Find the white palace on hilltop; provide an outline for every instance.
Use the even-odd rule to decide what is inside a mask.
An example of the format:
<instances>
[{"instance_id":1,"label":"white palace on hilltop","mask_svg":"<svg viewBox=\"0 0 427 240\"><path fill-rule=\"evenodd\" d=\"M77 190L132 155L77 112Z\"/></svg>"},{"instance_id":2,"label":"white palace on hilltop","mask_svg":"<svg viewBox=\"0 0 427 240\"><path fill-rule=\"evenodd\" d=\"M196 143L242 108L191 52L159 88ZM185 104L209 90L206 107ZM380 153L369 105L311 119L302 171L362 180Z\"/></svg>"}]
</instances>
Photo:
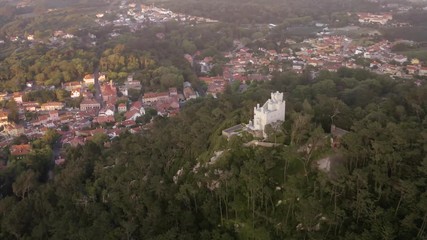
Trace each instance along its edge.
<instances>
[{"instance_id":1,"label":"white palace on hilltop","mask_svg":"<svg viewBox=\"0 0 427 240\"><path fill-rule=\"evenodd\" d=\"M285 122L285 116L286 102L283 98L283 93L277 92L271 94L271 98L265 102L265 103L261 108L259 104L254 108L254 118L252 122L251 120L247 126L250 130L254 131L258 131L263 133L264 137L266 136L265 132L264 132L266 125L274 123L280 121Z\"/></svg>"}]
</instances>

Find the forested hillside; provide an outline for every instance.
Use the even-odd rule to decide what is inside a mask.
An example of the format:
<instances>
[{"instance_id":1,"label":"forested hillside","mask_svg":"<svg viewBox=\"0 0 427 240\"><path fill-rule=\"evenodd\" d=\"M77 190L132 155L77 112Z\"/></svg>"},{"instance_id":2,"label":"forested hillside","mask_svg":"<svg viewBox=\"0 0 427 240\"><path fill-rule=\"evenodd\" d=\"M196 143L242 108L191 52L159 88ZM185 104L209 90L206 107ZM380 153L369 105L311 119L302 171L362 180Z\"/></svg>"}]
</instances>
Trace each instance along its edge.
<instances>
[{"instance_id":1,"label":"forested hillside","mask_svg":"<svg viewBox=\"0 0 427 240\"><path fill-rule=\"evenodd\" d=\"M252 0L248 1L240 0L231 1L221 0L214 1L204 0L191 0L169 1L150 0L145 2L163 6L169 8L174 11L186 13L197 16L204 16L226 22L241 23L282 23L283 19L310 16L318 18L324 16L327 18L331 13L352 10L364 11L376 9L377 5L368 1L330 0L302 0L298 1L286 0Z\"/></svg>"},{"instance_id":2,"label":"forested hillside","mask_svg":"<svg viewBox=\"0 0 427 240\"><path fill-rule=\"evenodd\" d=\"M54 171L50 180L45 168L49 163L41 150L26 162L18 162L0 173L0 221L0 239L422 239L426 238L427 216L427 117L427 87L398 81L361 70L340 69L337 73L323 72L313 81L308 74L300 76L289 73L275 76L271 82L264 84L253 84L242 94L232 87L217 99L209 98L193 100L176 118L156 118L151 130L140 135L125 134L114 140L111 146L104 144L104 138L97 137L83 147L67 149L66 165ZM287 120L269 140L282 144L275 148L245 147L242 145L251 140L251 136L234 137L228 141L220 135L223 129L250 120L253 107L267 99L271 91L282 91L286 93L287 107ZM342 140L341 149L331 149L328 134L332 123L350 131ZM317 170L316 161L326 156L334 156L331 172L327 173ZM41 140L51 144L54 135ZM33 148L38 149L42 144L38 142Z\"/></svg>"}]
</instances>

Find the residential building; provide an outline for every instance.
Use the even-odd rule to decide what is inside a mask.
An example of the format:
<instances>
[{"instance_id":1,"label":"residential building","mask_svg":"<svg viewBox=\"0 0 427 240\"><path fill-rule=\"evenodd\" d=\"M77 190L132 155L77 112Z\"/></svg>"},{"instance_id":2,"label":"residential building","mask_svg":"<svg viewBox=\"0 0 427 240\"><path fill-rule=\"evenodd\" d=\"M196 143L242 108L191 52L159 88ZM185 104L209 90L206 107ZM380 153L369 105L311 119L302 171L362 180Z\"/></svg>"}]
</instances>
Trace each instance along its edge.
<instances>
[{"instance_id":1,"label":"residential building","mask_svg":"<svg viewBox=\"0 0 427 240\"><path fill-rule=\"evenodd\" d=\"M43 111L47 111L60 110L64 108L64 104L61 102L49 102L41 105L41 110Z\"/></svg>"},{"instance_id":2,"label":"residential building","mask_svg":"<svg viewBox=\"0 0 427 240\"><path fill-rule=\"evenodd\" d=\"M25 110L26 111L30 112L34 112L38 110L40 108L40 104L36 102L24 102L23 101L22 106Z\"/></svg>"},{"instance_id":3,"label":"residential building","mask_svg":"<svg viewBox=\"0 0 427 240\"><path fill-rule=\"evenodd\" d=\"M109 84L105 84L101 86L101 91L103 99L104 102L113 103L115 103L117 99L117 90L112 81L111 80Z\"/></svg>"},{"instance_id":4,"label":"residential building","mask_svg":"<svg viewBox=\"0 0 427 240\"><path fill-rule=\"evenodd\" d=\"M95 84L95 78L93 74L88 74L84 76L83 81L84 82L86 86L93 85Z\"/></svg>"},{"instance_id":5,"label":"residential building","mask_svg":"<svg viewBox=\"0 0 427 240\"><path fill-rule=\"evenodd\" d=\"M15 102L20 104L21 103L23 102L23 93L19 92L15 92L14 94L13 92L13 98Z\"/></svg>"},{"instance_id":6,"label":"residential building","mask_svg":"<svg viewBox=\"0 0 427 240\"><path fill-rule=\"evenodd\" d=\"M197 95L192 87L191 83L189 82L184 82L183 85L183 94L185 99L190 100L188 99L193 99L197 98Z\"/></svg>"},{"instance_id":7,"label":"residential building","mask_svg":"<svg viewBox=\"0 0 427 240\"><path fill-rule=\"evenodd\" d=\"M293 68L291 69L297 73L302 73L303 71L303 65L298 64L295 64L291 67Z\"/></svg>"},{"instance_id":8,"label":"residential building","mask_svg":"<svg viewBox=\"0 0 427 240\"><path fill-rule=\"evenodd\" d=\"M23 134L24 134L25 130L23 126L14 124L9 124L4 126L4 132L8 135L13 137L17 137Z\"/></svg>"},{"instance_id":9,"label":"residential building","mask_svg":"<svg viewBox=\"0 0 427 240\"><path fill-rule=\"evenodd\" d=\"M127 79L127 83L126 81L125 84L127 88L128 89L132 89L141 90L142 87L141 82L133 79L133 75L129 75Z\"/></svg>"},{"instance_id":10,"label":"residential building","mask_svg":"<svg viewBox=\"0 0 427 240\"><path fill-rule=\"evenodd\" d=\"M65 91L70 91L70 92L74 90L80 90L82 87L81 83L77 81L72 81L74 82L63 83L62 85L63 89L67 90Z\"/></svg>"},{"instance_id":11,"label":"residential building","mask_svg":"<svg viewBox=\"0 0 427 240\"><path fill-rule=\"evenodd\" d=\"M136 110L140 112L141 114L145 114L145 110L140 101L137 101L133 103L132 104L130 108L130 110Z\"/></svg>"},{"instance_id":12,"label":"residential building","mask_svg":"<svg viewBox=\"0 0 427 240\"><path fill-rule=\"evenodd\" d=\"M173 97L171 96L177 96L178 94L177 88L169 88L169 96Z\"/></svg>"},{"instance_id":13,"label":"residential building","mask_svg":"<svg viewBox=\"0 0 427 240\"><path fill-rule=\"evenodd\" d=\"M122 103L118 105L118 111L119 113L126 112L127 111L127 107L125 103Z\"/></svg>"},{"instance_id":14,"label":"residential building","mask_svg":"<svg viewBox=\"0 0 427 240\"><path fill-rule=\"evenodd\" d=\"M70 97L73 98L77 98L81 96L81 89L75 89L77 90L72 90L71 93Z\"/></svg>"},{"instance_id":15,"label":"residential building","mask_svg":"<svg viewBox=\"0 0 427 240\"><path fill-rule=\"evenodd\" d=\"M115 106L113 105L107 105L107 106L100 110L99 112L99 116L114 116L115 110Z\"/></svg>"},{"instance_id":16,"label":"residential building","mask_svg":"<svg viewBox=\"0 0 427 240\"><path fill-rule=\"evenodd\" d=\"M413 65L408 65L407 64L406 69L408 71L408 75L409 74L415 75L418 74L418 68L420 67Z\"/></svg>"},{"instance_id":17,"label":"residential building","mask_svg":"<svg viewBox=\"0 0 427 240\"><path fill-rule=\"evenodd\" d=\"M141 112L135 109L132 110L128 110L130 111L126 112L125 116L126 120L131 120L136 121L137 118L142 116L144 114L139 113Z\"/></svg>"},{"instance_id":18,"label":"residential building","mask_svg":"<svg viewBox=\"0 0 427 240\"><path fill-rule=\"evenodd\" d=\"M102 73L99 73L98 80L101 82L103 82L107 80L106 75Z\"/></svg>"},{"instance_id":19,"label":"residential building","mask_svg":"<svg viewBox=\"0 0 427 240\"><path fill-rule=\"evenodd\" d=\"M169 93L167 92L156 93L152 92L148 92L143 95L143 103L150 103L160 101L168 100L169 98Z\"/></svg>"},{"instance_id":20,"label":"residential building","mask_svg":"<svg viewBox=\"0 0 427 240\"><path fill-rule=\"evenodd\" d=\"M172 116L176 115L179 111L179 105L178 98L171 98L167 101L160 101L155 103L155 108L158 114L158 115L165 116Z\"/></svg>"},{"instance_id":21,"label":"residential building","mask_svg":"<svg viewBox=\"0 0 427 240\"><path fill-rule=\"evenodd\" d=\"M427 76L427 67L421 67L419 70L419 75L422 76Z\"/></svg>"},{"instance_id":22,"label":"residential building","mask_svg":"<svg viewBox=\"0 0 427 240\"><path fill-rule=\"evenodd\" d=\"M127 120L120 123L120 125L122 125L124 127L129 128L136 125L136 122L133 120Z\"/></svg>"},{"instance_id":23,"label":"residential building","mask_svg":"<svg viewBox=\"0 0 427 240\"><path fill-rule=\"evenodd\" d=\"M371 23L384 25L388 23L389 20L390 22L393 18L392 14L384 13L386 14L381 14L363 13L358 13L359 21L359 22L363 24L367 24Z\"/></svg>"},{"instance_id":24,"label":"residential building","mask_svg":"<svg viewBox=\"0 0 427 240\"><path fill-rule=\"evenodd\" d=\"M400 64L402 64L408 61L408 58L402 55L398 55L396 56L395 56L393 60L399 63Z\"/></svg>"},{"instance_id":25,"label":"residential building","mask_svg":"<svg viewBox=\"0 0 427 240\"><path fill-rule=\"evenodd\" d=\"M102 107L101 106L100 103L99 103L93 99L85 99L81 102L80 106L80 110L85 111L93 109L98 110Z\"/></svg>"},{"instance_id":26,"label":"residential building","mask_svg":"<svg viewBox=\"0 0 427 240\"><path fill-rule=\"evenodd\" d=\"M8 112L3 110L0 110L0 122L7 122L8 120Z\"/></svg>"},{"instance_id":27,"label":"residential building","mask_svg":"<svg viewBox=\"0 0 427 240\"><path fill-rule=\"evenodd\" d=\"M0 101L8 100L10 98L8 93L7 92L5 93L0 93Z\"/></svg>"},{"instance_id":28,"label":"residential building","mask_svg":"<svg viewBox=\"0 0 427 240\"><path fill-rule=\"evenodd\" d=\"M226 87L228 83L229 82L222 77L201 77L200 80L204 82L208 85L207 94L209 94L215 97L216 97L218 93L220 93L224 92Z\"/></svg>"},{"instance_id":29,"label":"residential building","mask_svg":"<svg viewBox=\"0 0 427 240\"><path fill-rule=\"evenodd\" d=\"M124 86L119 86L118 89L120 93L124 96L128 96L129 94L128 89L126 85L122 85Z\"/></svg>"},{"instance_id":30,"label":"residential building","mask_svg":"<svg viewBox=\"0 0 427 240\"><path fill-rule=\"evenodd\" d=\"M411 64L414 65L419 65L420 64L420 60L416 58L412 58L414 59L411 59Z\"/></svg>"},{"instance_id":31,"label":"residential building","mask_svg":"<svg viewBox=\"0 0 427 240\"><path fill-rule=\"evenodd\" d=\"M197 97L196 93L195 92L192 87L185 87L183 90L183 92L185 99L189 100L190 99L196 99Z\"/></svg>"},{"instance_id":32,"label":"residential building","mask_svg":"<svg viewBox=\"0 0 427 240\"><path fill-rule=\"evenodd\" d=\"M106 116L99 116L94 118L93 122L96 123L102 124L109 123L114 123L115 121L115 120L114 116L110 116L104 115Z\"/></svg>"},{"instance_id":33,"label":"residential building","mask_svg":"<svg viewBox=\"0 0 427 240\"><path fill-rule=\"evenodd\" d=\"M27 144L23 144L19 145L12 145L10 148L10 150L11 156L15 158L16 159L21 159L31 153L32 148L31 145Z\"/></svg>"},{"instance_id":34,"label":"residential building","mask_svg":"<svg viewBox=\"0 0 427 240\"><path fill-rule=\"evenodd\" d=\"M49 114L49 120L53 121L57 121L61 119L59 117L59 112L56 110L52 111L50 111Z\"/></svg>"}]
</instances>

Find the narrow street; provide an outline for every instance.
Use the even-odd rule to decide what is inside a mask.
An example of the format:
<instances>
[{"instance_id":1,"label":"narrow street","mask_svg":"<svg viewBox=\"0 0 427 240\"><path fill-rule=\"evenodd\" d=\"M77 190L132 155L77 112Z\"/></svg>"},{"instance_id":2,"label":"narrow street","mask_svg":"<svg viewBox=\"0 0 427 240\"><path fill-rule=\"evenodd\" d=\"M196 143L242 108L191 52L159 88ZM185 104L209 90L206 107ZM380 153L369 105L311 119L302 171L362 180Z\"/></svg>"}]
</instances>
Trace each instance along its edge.
<instances>
[{"instance_id":1,"label":"narrow street","mask_svg":"<svg viewBox=\"0 0 427 240\"><path fill-rule=\"evenodd\" d=\"M55 166L56 165L55 160L59 158L61 153L62 145L61 139L58 139L52 147L52 165L51 169L50 169L48 174L49 178L49 180L53 180L54 174L53 169Z\"/></svg>"},{"instance_id":2,"label":"narrow street","mask_svg":"<svg viewBox=\"0 0 427 240\"><path fill-rule=\"evenodd\" d=\"M103 101L101 91L99 80L99 68L98 65L95 69L94 73L95 85L94 83L95 93L95 99L101 104L101 108L105 106L103 106Z\"/></svg>"}]
</instances>

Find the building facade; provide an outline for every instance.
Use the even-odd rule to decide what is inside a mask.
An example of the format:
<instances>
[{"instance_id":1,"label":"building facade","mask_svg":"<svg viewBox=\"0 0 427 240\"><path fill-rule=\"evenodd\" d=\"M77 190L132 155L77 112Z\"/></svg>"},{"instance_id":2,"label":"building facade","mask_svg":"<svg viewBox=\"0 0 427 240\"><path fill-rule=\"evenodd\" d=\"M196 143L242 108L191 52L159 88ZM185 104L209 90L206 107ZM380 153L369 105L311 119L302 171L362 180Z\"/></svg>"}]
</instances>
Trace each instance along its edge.
<instances>
[{"instance_id":1,"label":"building facade","mask_svg":"<svg viewBox=\"0 0 427 240\"><path fill-rule=\"evenodd\" d=\"M94 109L99 110L101 108L100 103L99 103L96 101L92 99L85 99L81 102L80 106L80 110L84 111Z\"/></svg>"},{"instance_id":2,"label":"building facade","mask_svg":"<svg viewBox=\"0 0 427 240\"><path fill-rule=\"evenodd\" d=\"M44 111L49 111L60 110L64 108L64 104L61 102L49 102L41 105L41 110Z\"/></svg>"},{"instance_id":3,"label":"building facade","mask_svg":"<svg viewBox=\"0 0 427 240\"><path fill-rule=\"evenodd\" d=\"M158 93L148 92L150 93L145 93L143 96L143 103L150 103L160 101L165 101L169 100L169 92L164 92Z\"/></svg>"},{"instance_id":4,"label":"building facade","mask_svg":"<svg viewBox=\"0 0 427 240\"><path fill-rule=\"evenodd\" d=\"M264 132L266 125L274 123L280 121L285 121L285 116L286 102L283 98L283 93L277 92L271 94L271 98L261 107L258 103L254 110L254 120L249 122L248 127L250 130L257 131L261 131L265 137L265 132Z\"/></svg>"}]
</instances>

